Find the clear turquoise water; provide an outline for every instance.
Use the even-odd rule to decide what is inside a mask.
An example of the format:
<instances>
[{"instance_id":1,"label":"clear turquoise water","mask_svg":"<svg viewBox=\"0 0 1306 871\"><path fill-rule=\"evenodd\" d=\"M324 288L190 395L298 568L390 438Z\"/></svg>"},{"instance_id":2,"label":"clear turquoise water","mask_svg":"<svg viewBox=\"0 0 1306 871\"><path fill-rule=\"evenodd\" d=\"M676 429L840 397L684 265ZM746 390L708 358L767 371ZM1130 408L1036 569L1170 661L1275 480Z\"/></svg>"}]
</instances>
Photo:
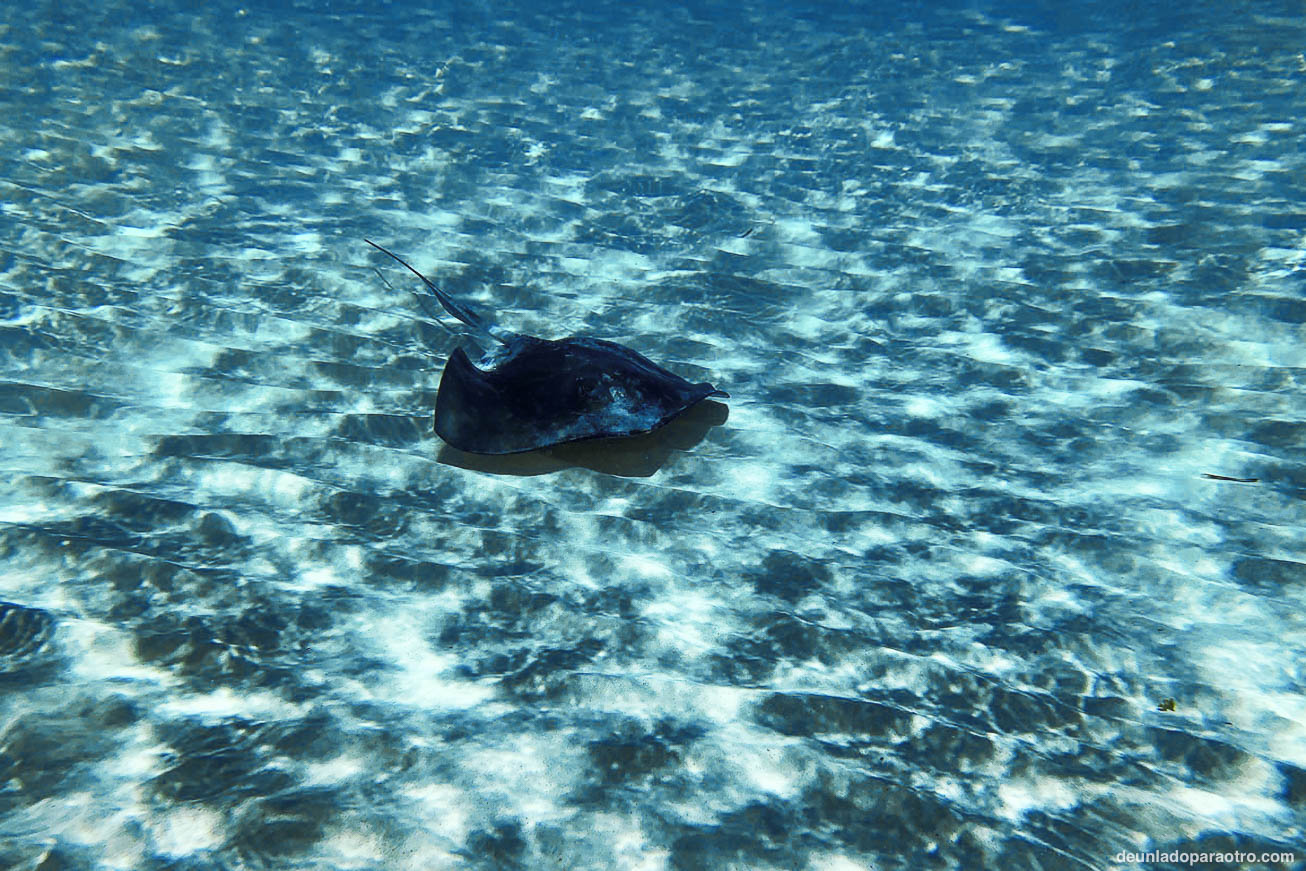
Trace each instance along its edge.
<instances>
[{"instance_id":1,"label":"clear turquoise water","mask_svg":"<svg viewBox=\"0 0 1306 871\"><path fill-rule=\"evenodd\" d=\"M1305 16L1295 3L1198 3L1174 12L1123 4L874 6L534 5L94 4L6 4L0 20L0 868L146 868L1303 868L1306 821L1306 450ZM441 448L429 425L440 368L460 339L421 314L409 278L362 243L385 243L507 329L549 337L580 333L620 342L733 396L686 433L492 467ZM1238 850L1257 858L1196 866L1172 854Z\"/></svg>"}]
</instances>

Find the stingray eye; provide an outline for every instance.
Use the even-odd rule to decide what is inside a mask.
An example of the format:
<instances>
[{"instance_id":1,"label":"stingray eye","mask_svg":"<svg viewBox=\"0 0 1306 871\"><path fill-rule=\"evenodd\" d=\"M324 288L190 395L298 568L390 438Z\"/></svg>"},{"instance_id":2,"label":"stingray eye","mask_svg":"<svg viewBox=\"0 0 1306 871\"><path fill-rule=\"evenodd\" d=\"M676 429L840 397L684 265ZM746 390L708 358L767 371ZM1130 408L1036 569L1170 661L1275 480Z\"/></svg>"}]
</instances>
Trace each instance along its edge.
<instances>
[{"instance_id":1,"label":"stingray eye","mask_svg":"<svg viewBox=\"0 0 1306 871\"><path fill-rule=\"evenodd\" d=\"M596 376L580 376L573 382L573 396L578 405L588 406L595 404L601 385L601 379Z\"/></svg>"}]
</instances>

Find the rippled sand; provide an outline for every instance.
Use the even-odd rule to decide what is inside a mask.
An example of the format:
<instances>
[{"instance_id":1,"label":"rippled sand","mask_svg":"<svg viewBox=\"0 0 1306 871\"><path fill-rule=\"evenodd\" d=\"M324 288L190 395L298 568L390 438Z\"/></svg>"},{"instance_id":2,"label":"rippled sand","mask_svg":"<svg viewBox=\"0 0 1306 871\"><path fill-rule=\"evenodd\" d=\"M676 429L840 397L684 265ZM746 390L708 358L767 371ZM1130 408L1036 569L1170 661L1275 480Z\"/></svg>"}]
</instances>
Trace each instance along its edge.
<instances>
[{"instance_id":1,"label":"rippled sand","mask_svg":"<svg viewBox=\"0 0 1306 871\"><path fill-rule=\"evenodd\" d=\"M9 3L0 19L0 867L29 868L636 869L1107 868L1123 850L1297 851L1306 840L1306 508L1306 209L1301 8L1237 2L1122 14L971 4L966 10L723 5L392 8L350 3L282 7ZM412 280L361 242L376 238L507 329L551 338L581 333L622 343L733 398L648 441L555 451L495 465L445 449L429 430L440 366L460 339L421 315Z\"/></svg>"}]
</instances>

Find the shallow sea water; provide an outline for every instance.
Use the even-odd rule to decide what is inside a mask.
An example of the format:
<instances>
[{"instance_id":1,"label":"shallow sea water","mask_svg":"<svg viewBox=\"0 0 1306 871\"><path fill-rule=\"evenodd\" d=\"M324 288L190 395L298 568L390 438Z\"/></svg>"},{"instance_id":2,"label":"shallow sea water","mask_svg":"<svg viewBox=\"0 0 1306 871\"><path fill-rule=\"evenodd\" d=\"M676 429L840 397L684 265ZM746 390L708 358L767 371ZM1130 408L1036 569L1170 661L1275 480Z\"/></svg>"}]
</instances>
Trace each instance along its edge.
<instances>
[{"instance_id":1,"label":"shallow sea water","mask_svg":"<svg viewBox=\"0 0 1306 871\"><path fill-rule=\"evenodd\" d=\"M73 3L5 4L0 29L0 867L116 869L841 869L1302 867L1306 859L1306 374L1306 17L1295 3L1101 4L673 4L285 4ZM581 333L628 344L679 373L732 393L659 438L490 464L440 447L430 416L442 361L461 340L421 314L412 278L366 246L381 241L505 328L552 338ZM1146 851L1252 851L1260 858L1219 865L1120 855Z\"/></svg>"}]
</instances>

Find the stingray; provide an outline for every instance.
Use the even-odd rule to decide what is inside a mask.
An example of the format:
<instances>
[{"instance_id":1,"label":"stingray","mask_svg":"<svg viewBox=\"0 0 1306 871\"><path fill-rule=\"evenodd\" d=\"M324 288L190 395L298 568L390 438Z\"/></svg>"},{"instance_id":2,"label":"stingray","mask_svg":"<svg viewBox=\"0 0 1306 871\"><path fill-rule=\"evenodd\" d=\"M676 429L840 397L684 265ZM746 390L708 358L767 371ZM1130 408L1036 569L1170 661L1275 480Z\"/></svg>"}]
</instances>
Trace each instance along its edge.
<instances>
[{"instance_id":1,"label":"stingray","mask_svg":"<svg viewBox=\"0 0 1306 871\"><path fill-rule=\"evenodd\" d=\"M403 259L375 243L364 240L414 273L447 312L492 348L475 365L461 346L451 353L442 374L435 405L434 430L446 443L464 452L497 455L519 453L584 440L632 436L657 430L708 397L730 396L707 382L693 383L656 364L634 350L613 342L578 335L552 340L514 333L491 323L448 295ZM437 314L420 295L423 308L438 320Z\"/></svg>"}]
</instances>

